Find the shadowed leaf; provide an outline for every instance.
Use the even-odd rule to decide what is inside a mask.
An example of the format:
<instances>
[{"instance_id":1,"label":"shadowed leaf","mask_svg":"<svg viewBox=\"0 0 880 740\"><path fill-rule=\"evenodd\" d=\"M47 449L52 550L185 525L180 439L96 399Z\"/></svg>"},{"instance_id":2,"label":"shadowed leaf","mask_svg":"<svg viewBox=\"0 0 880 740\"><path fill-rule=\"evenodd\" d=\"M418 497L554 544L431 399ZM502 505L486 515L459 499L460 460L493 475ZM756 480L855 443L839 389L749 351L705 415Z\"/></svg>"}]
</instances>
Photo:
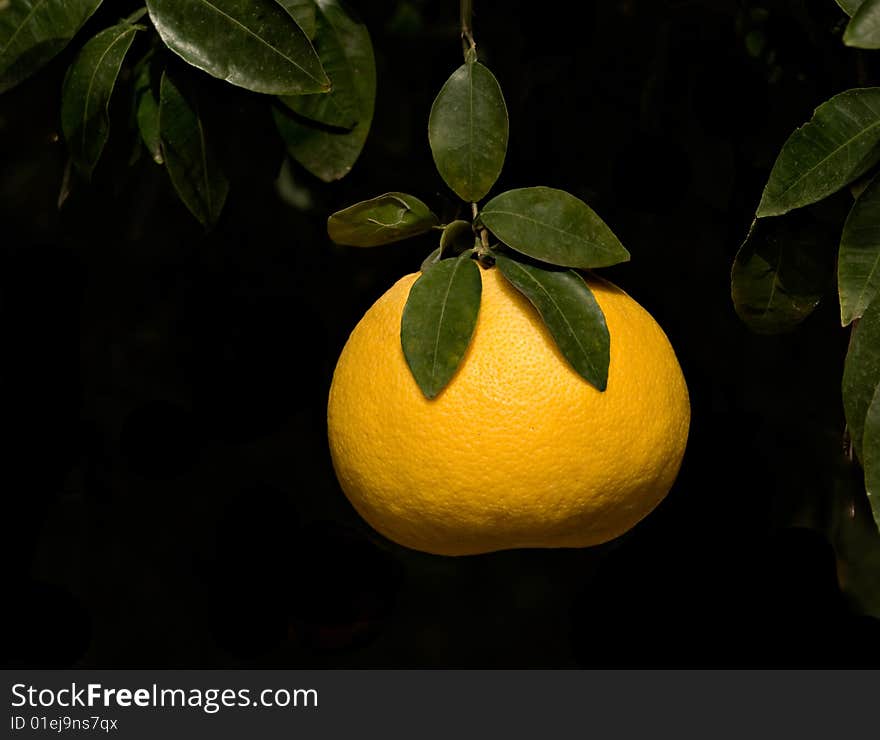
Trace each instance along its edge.
<instances>
[{"instance_id":1,"label":"shadowed leaf","mask_svg":"<svg viewBox=\"0 0 880 740\"><path fill-rule=\"evenodd\" d=\"M84 45L69 69L63 83L61 113L62 128L73 162L86 178L90 178L109 137L110 127L109 108L110 100L121 66L139 28L126 22L102 31Z\"/></svg>"},{"instance_id":2,"label":"shadowed leaf","mask_svg":"<svg viewBox=\"0 0 880 740\"><path fill-rule=\"evenodd\" d=\"M341 179L350 171L363 149L372 121L376 91L376 72L371 41L367 28L335 0L322 0L319 7L320 16L333 28L335 37L345 54L352 73L357 102L357 124L349 131L334 129L292 114L281 108L275 108L273 112L276 124L290 155L308 171L325 182Z\"/></svg>"},{"instance_id":3,"label":"shadowed leaf","mask_svg":"<svg viewBox=\"0 0 880 740\"><path fill-rule=\"evenodd\" d=\"M403 312L401 324L401 343L407 363L419 387L427 398L434 399L452 378L465 354L475 328L480 304L482 285L480 270L468 252L455 259L443 260L428 268L413 285Z\"/></svg>"},{"instance_id":4,"label":"shadowed leaf","mask_svg":"<svg viewBox=\"0 0 880 740\"><path fill-rule=\"evenodd\" d=\"M184 204L203 225L209 228L215 224L221 214L228 192L229 185L206 138L204 126L200 116L196 95L188 85L165 72L162 77L160 88L160 130L163 154L168 172L173 185Z\"/></svg>"},{"instance_id":5,"label":"shadowed leaf","mask_svg":"<svg viewBox=\"0 0 880 740\"><path fill-rule=\"evenodd\" d=\"M844 326L861 316L880 288L880 178L874 178L869 185L857 198L845 223L841 239L838 263L838 284L840 299L841 321Z\"/></svg>"},{"instance_id":6,"label":"shadowed leaf","mask_svg":"<svg viewBox=\"0 0 880 740\"><path fill-rule=\"evenodd\" d=\"M356 55L349 55L344 38L330 21L326 13L342 12L337 6L324 0L317 0L316 32L314 36L314 43L321 62L331 81L332 87L330 93L323 93L282 97L281 101L292 110L305 118L330 126L347 129L353 128L357 122L360 111L356 79L358 72L356 66L358 59Z\"/></svg>"},{"instance_id":7,"label":"shadowed leaf","mask_svg":"<svg viewBox=\"0 0 880 740\"><path fill-rule=\"evenodd\" d=\"M497 196L488 202L480 213L481 222L505 244L517 251L536 259L560 266L586 268L605 267L627 261L630 255L610 229L587 204L567 192L547 187L531 187L508 191Z\"/></svg>"},{"instance_id":8,"label":"shadowed leaf","mask_svg":"<svg viewBox=\"0 0 880 740\"><path fill-rule=\"evenodd\" d=\"M602 310L585 281L573 270L548 270L496 254L496 265L506 279L529 300L541 316L561 353L578 374L600 391L604 391L607 387L610 358L610 337Z\"/></svg>"},{"instance_id":9,"label":"shadowed leaf","mask_svg":"<svg viewBox=\"0 0 880 740\"><path fill-rule=\"evenodd\" d=\"M877 527L880 528L880 385L878 385L866 414L863 436L863 443L862 448L866 490L874 521Z\"/></svg>"},{"instance_id":10,"label":"shadowed leaf","mask_svg":"<svg viewBox=\"0 0 880 740\"><path fill-rule=\"evenodd\" d=\"M817 306L829 283L833 268L833 236L806 213L799 212L782 217L756 220L736 256L731 274L731 294L737 314L755 332L765 334L781 333L792 329L809 316Z\"/></svg>"},{"instance_id":11,"label":"shadowed leaf","mask_svg":"<svg viewBox=\"0 0 880 740\"><path fill-rule=\"evenodd\" d=\"M0 93L4 92L30 76L46 64L65 47L101 4L102 0L9 0L0 11Z\"/></svg>"},{"instance_id":12,"label":"shadowed leaf","mask_svg":"<svg viewBox=\"0 0 880 740\"><path fill-rule=\"evenodd\" d=\"M256 92L280 95L328 91L330 83L308 38L290 15L273 0L146 0L150 16L157 31L168 48L192 65L216 77Z\"/></svg>"},{"instance_id":13,"label":"shadowed leaf","mask_svg":"<svg viewBox=\"0 0 880 740\"><path fill-rule=\"evenodd\" d=\"M862 0L855 11L844 33L843 40L846 45L859 48L870 49L880 48L880 0Z\"/></svg>"},{"instance_id":14,"label":"shadowed leaf","mask_svg":"<svg viewBox=\"0 0 880 740\"><path fill-rule=\"evenodd\" d=\"M141 138L151 157L158 164L163 164L164 160L161 149L161 140L159 128L159 97L157 87L154 83L154 59L151 55L140 61L134 72L135 82L135 109L137 125Z\"/></svg>"},{"instance_id":15,"label":"shadowed leaf","mask_svg":"<svg viewBox=\"0 0 880 740\"><path fill-rule=\"evenodd\" d=\"M314 39L316 31L316 13L315 0L276 0L290 15L296 22L310 40Z\"/></svg>"},{"instance_id":16,"label":"shadowed leaf","mask_svg":"<svg viewBox=\"0 0 880 740\"><path fill-rule=\"evenodd\" d=\"M849 349L846 357L842 382L843 403L850 436L857 455L864 465L865 460L862 454L862 441L866 416L880 381L880 301L874 301L868 307L857 326L853 329Z\"/></svg>"}]
</instances>

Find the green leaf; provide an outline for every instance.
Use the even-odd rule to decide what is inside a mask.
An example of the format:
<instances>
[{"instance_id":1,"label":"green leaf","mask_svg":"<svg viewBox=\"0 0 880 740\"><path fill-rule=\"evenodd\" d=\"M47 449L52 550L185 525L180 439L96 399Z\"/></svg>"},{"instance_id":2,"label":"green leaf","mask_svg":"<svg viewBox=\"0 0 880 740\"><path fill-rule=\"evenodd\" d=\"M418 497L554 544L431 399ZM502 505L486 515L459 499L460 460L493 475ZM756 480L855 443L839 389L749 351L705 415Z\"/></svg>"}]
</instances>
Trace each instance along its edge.
<instances>
[{"instance_id":1,"label":"green leaf","mask_svg":"<svg viewBox=\"0 0 880 740\"><path fill-rule=\"evenodd\" d=\"M561 266L584 268L594 268L608 266L629 260L630 255L610 229L587 204L567 192L547 187L532 187L508 191L497 196L487 203L479 215L482 223L504 243L515 250L533 258Z\"/></svg>"},{"instance_id":2,"label":"green leaf","mask_svg":"<svg viewBox=\"0 0 880 740\"><path fill-rule=\"evenodd\" d=\"M353 205L331 215L328 220L328 234L333 241L339 244L361 247L372 247L399 241L428 231L439 222L437 218L423 202L414 196L393 191Z\"/></svg>"},{"instance_id":3,"label":"green leaf","mask_svg":"<svg viewBox=\"0 0 880 740\"><path fill-rule=\"evenodd\" d=\"M866 491L876 527L880 528L880 385L878 385L866 414L863 436L863 455Z\"/></svg>"},{"instance_id":4,"label":"green leaf","mask_svg":"<svg viewBox=\"0 0 880 740\"><path fill-rule=\"evenodd\" d=\"M508 141L509 126L507 109L499 84L491 72L477 61L460 66L446 82L434 101L429 118L429 141L436 166L443 179L455 193L465 201L476 202L486 195L498 178L504 163Z\"/></svg>"},{"instance_id":5,"label":"green leaf","mask_svg":"<svg viewBox=\"0 0 880 740\"><path fill-rule=\"evenodd\" d=\"M376 89L376 72L372 46L367 28L335 0L322 0L319 10L323 18L331 25L353 73L353 80L358 103L357 123L351 131L334 130L294 115L281 108L274 108L275 122L290 155L312 174L326 182L341 179L350 171L362 151L372 122Z\"/></svg>"},{"instance_id":6,"label":"green leaf","mask_svg":"<svg viewBox=\"0 0 880 740\"><path fill-rule=\"evenodd\" d=\"M844 326L862 315L880 289L880 177L875 177L855 202L845 223L841 239L838 263L838 286L840 298L841 321Z\"/></svg>"},{"instance_id":7,"label":"green leaf","mask_svg":"<svg viewBox=\"0 0 880 740\"><path fill-rule=\"evenodd\" d=\"M780 215L792 210L817 202L857 179L880 160L880 87L849 90L833 97L816 109L810 122L795 131L785 143L774 165L757 211L757 217Z\"/></svg>"},{"instance_id":8,"label":"green leaf","mask_svg":"<svg viewBox=\"0 0 880 740\"><path fill-rule=\"evenodd\" d=\"M858 9L863 4L864 0L836 0L837 3L842 10L849 16L853 16Z\"/></svg>"},{"instance_id":9,"label":"green leaf","mask_svg":"<svg viewBox=\"0 0 880 740\"><path fill-rule=\"evenodd\" d=\"M421 264L420 269L422 273L426 272L430 267L440 261L442 252L441 247L437 247L425 258Z\"/></svg>"},{"instance_id":10,"label":"green leaf","mask_svg":"<svg viewBox=\"0 0 880 740\"><path fill-rule=\"evenodd\" d=\"M161 139L159 127L159 97L157 87L154 83L155 73L154 58L150 55L139 62L134 72L135 83L134 98L137 125L143 142L154 162L161 165L164 161L161 146Z\"/></svg>"},{"instance_id":11,"label":"green leaf","mask_svg":"<svg viewBox=\"0 0 880 740\"><path fill-rule=\"evenodd\" d=\"M610 336L602 310L583 278L572 270L552 270L524 263L496 253L496 265L506 279L529 300L541 316L561 353L576 372L601 392L607 387L610 358Z\"/></svg>"},{"instance_id":12,"label":"green leaf","mask_svg":"<svg viewBox=\"0 0 880 740\"><path fill-rule=\"evenodd\" d=\"M300 27L310 40L315 39L316 27L316 13L315 0L276 0L288 13Z\"/></svg>"},{"instance_id":13,"label":"green leaf","mask_svg":"<svg viewBox=\"0 0 880 740\"><path fill-rule=\"evenodd\" d=\"M328 91L330 83L307 36L288 13L272 0L146 0L151 19L163 42L174 52L190 64L216 77L256 92L279 95Z\"/></svg>"},{"instance_id":14,"label":"green leaf","mask_svg":"<svg viewBox=\"0 0 880 740\"><path fill-rule=\"evenodd\" d=\"M880 0L864 0L853 15L843 35L843 41L848 46L867 49L875 49L880 48Z\"/></svg>"},{"instance_id":15,"label":"green leaf","mask_svg":"<svg viewBox=\"0 0 880 740\"><path fill-rule=\"evenodd\" d=\"M475 236L473 226L470 222L462 220L455 220L444 227L441 235L440 244L441 251L444 256L453 255L474 247L475 243Z\"/></svg>"},{"instance_id":16,"label":"green leaf","mask_svg":"<svg viewBox=\"0 0 880 740\"><path fill-rule=\"evenodd\" d=\"M874 301L868 307L859 322L852 331L850 346L845 360L842 387L843 402L847 424L854 448L860 460L864 463L862 452L862 440L866 415L880 381L880 301Z\"/></svg>"},{"instance_id":17,"label":"green leaf","mask_svg":"<svg viewBox=\"0 0 880 740\"><path fill-rule=\"evenodd\" d=\"M101 4L102 0L8 0L0 5L0 93L5 92L36 72L67 46L70 41Z\"/></svg>"},{"instance_id":18,"label":"green leaf","mask_svg":"<svg viewBox=\"0 0 880 740\"><path fill-rule=\"evenodd\" d=\"M208 144L195 93L191 86L179 79L173 78L167 72L162 75L160 87L160 132L165 163L173 186L186 206L203 225L209 228L218 221L228 193L229 184Z\"/></svg>"},{"instance_id":19,"label":"green leaf","mask_svg":"<svg viewBox=\"0 0 880 740\"><path fill-rule=\"evenodd\" d=\"M422 274L412 287L402 315L401 328L401 342L406 361L419 387L428 399L434 399L453 377L466 352L475 328L480 304L482 285L480 270L468 252L455 259L439 261Z\"/></svg>"},{"instance_id":20,"label":"green leaf","mask_svg":"<svg viewBox=\"0 0 880 740\"><path fill-rule=\"evenodd\" d=\"M736 255L731 274L731 293L736 312L752 331L763 334L775 334L791 330L809 316L819 303L829 283L833 268L833 236L807 212L799 212L788 216L754 221L747 237Z\"/></svg>"},{"instance_id":21,"label":"green leaf","mask_svg":"<svg viewBox=\"0 0 880 740\"><path fill-rule=\"evenodd\" d=\"M86 178L90 178L109 137L110 124L109 113L109 103L121 66L139 28L127 23L122 23L101 32L85 44L69 68L63 84L61 107L62 128L73 162Z\"/></svg>"},{"instance_id":22,"label":"green leaf","mask_svg":"<svg viewBox=\"0 0 880 740\"><path fill-rule=\"evenodd\" d=\"M315 46L321 62L331 81L332 89L329 93L281 97L282 102L293 111L306 118L329 126L350 129L356 125L360 112L358 92L356 80L358 57L354 55L350 56L344 44L345 38L329 20L334 12L343 12L337 4L323 0L317 0Z\"/></svg>"}]
</instances>

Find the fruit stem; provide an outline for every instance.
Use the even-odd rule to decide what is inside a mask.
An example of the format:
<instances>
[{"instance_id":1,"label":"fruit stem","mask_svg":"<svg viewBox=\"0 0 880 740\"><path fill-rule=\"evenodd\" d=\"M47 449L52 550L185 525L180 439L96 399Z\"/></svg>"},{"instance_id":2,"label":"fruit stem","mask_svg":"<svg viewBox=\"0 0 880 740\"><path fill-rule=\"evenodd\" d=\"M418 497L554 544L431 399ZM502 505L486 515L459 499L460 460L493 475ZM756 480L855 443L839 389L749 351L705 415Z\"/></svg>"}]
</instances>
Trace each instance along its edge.
<instances>
[{"instance_id":1,"label":"fruit stem","mask_svg":"<svg viewBox=\"0 0 880 740\"><path fill-rule=\"evenodd\" d=\"M472 22L473 6L472 0L460 0L461 35L464 55L466 63L476 59L476 44L473 32Z\"/></svg>"}]
</instances>

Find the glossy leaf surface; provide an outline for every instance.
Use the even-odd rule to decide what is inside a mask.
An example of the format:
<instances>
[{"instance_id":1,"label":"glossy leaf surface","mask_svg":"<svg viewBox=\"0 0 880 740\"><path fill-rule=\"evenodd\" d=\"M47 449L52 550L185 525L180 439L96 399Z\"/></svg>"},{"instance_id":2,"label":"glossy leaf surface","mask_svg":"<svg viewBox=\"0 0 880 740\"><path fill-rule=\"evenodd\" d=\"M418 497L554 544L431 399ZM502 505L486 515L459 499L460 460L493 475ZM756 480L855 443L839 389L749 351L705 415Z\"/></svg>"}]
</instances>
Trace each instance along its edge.
<instances>
[{"instance_id":1,"label":"glossy leaf surface","mask_svg":"<svg viewBox=\"0 0 880 740\"><path fill-rule=\"evenodd\" d=\"M505 244L526 255L555 265L582 268L604 267L627 261L630 255L604 221L585 203L567 192L547 187L530 187L505 192L490 200L480 213L481 222Z\"/></svg>"}]
</instances>

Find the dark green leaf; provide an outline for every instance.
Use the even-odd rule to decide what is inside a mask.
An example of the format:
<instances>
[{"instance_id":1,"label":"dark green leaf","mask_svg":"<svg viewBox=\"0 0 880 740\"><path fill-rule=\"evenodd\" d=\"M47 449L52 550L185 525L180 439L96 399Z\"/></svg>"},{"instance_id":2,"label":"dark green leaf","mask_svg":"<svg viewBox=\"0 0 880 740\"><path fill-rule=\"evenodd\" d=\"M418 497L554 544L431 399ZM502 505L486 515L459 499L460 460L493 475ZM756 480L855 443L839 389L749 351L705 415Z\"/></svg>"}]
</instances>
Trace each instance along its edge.
<instances>
[{"instance_id":1,"label":"dark green leaf","mask_svg":"<svg viewBox=\"0 0 880 740\"><path fill-rule=\"evenodd\" d=\"M843 403L850 436L859 459L864 463L862 452L862 440L866 415L880 381L880 301L875 301L870 304L852 333L850 346L845 360L842 384Z\"/></svg>"},{"instance_id":2,"label":"dark green leaf","mask_svg":"<svg viewBox=\"0 0 880 740\"><path fill-rule=\"evenodd\" d=\"M496 265L506 279L531 302L541 316L562 354L576 372L601 392L607 387L610 358L610 337L602 310L585 281L573 270L549 270L496 254Z\"/></svg>"},{"instance_id":3,"label":"dark green leaf","mask_svg":"<svg viewBox=\"0 0 880 740\"><path fill-rule=\"evenodd\" d=\"M101 4L102 0L8 0L0 5L0 94L21 82L42 67L64 48Z\"/></svg>"},{"instance_id":4,"label":"dark green leaf","mask_svg":"<svg viewBox=\"0 0 880 740\"><path fill-rule=\"evenodd\" d=\"M315 0L276 0L290 15L296 22L310 40L314 39L316 31L316 13Z\"/></svg>"},{"instance_id":5,"label":"dark green leaf","mask_svg":"<svg viewBox=\"0 0 880 740\"><path fill-rule=\"evenodd\" d=\"M847 326L854 318L859 318L880 289L880 177L876 177L856 200L846 221L841 239L838 263L838 283L842 324Z\"/></svg>"},{"instance_id":6,"label":"dark green leaf","mask_svg":"<svg viewBox=\"0 0 880 740\"><path fill-rule=\"evenodd\" d=\"M273 0L146 0L151 19L165 44L190 64L216 77L256 92L280 95L328 91L330 83L308 38L292 17Z\"/></svg>"},{"instance_id":7,"label":"dark green leaf","mask_svg":"<svg viewBox=\"0 0 880 740\"><path fill-rule=\"evenodd\" d=\"M429 118L429 141L437 169L449 187L464 200L476 202L485 196L497 180L503 166L507 148L509 127L507 110L499 84L491 72L482 64L475 62L460 66L446 82L434 101Z\"/></svg>"},{"instance_id":8,"label":"dark green leaf","mask_svg":"<svg viewBox=\"0 0 880 740\"><path fill-rule=\"evenodd\" d=\"M866 490L875 523L880 529L880 385L878 385L866 414L863 436L863 454Z\"/></svg>"},{"instance_id":9,"label":"dark green leaf","mask_svg":"<svg viewBox=\"0 0 880 740\"><path fill-rule=\"evenodd\" d=\"M328 220L328 234L333 241L339 244L361 247L372 247L399 241L428 231L438 223L437 218L421 200L408 194L395 192L384 194L372 199L355 204L330 216Z\"/></svg>"},{"instance_id":10,"label":"dark green leaf","mask_svg":"<svg viewBox=\"0 0 880 740\"><path fill-rule=\"evenodd\" d=\"M806 212L799 212L782 217L755 220L736 256L731 275L731 294L737 314L755 333L772 334L788 331L808 317L817 306L829 283L833 268L833 236Z\"/></svg>"},{"instance_id":11,"label":"dark green leaf","mask_svg":"<svg viewBox=\"0 0 880 740\"><path fill-rule=\"evenodd\" d=\"M195 93L191 86L171 76L166 72L162 76L160 88L160 131L164 158L171 181L180 198L197 219L207 227L213 226L219 218L228 193L229 184L219 165L207 140Z\"/></svg>"},{"instance_id":12,"label":"dark green leaf","mask_svg":"<svg viewBox=\"0 0 880 740\"><path fill-rule=\"evenodd\" d=\"M143 142L153 160L158 164L163 164L159 126L159 99L157 87L154 83L154 59L151 55L140 61L134 72L135 82L135 109L137 125Z\"/></svg>"},{"instance_id":13,"label":"dark green leaf","mask_svg":"<svg viewBox=\"0 0 880 740\"><path fill-rule=\"evenodd\" d=\"M555 265L584 268L604 267L627 261L630 255L610 229L588 205L569 193L548 187L532 187L508 191L497 196L487 203L480 215L481 222L505 244L526 255Z\"/></svg>"},{"instance_id":14,"label":"dark green leaf","mask_svg":"<svg viewBox=\"0 0 880 740\"><path fill-rule=\"evenodd\" d=\"M430 253L423 261L420 267L420 271L424 273L432 266L440 260L442 252L441 247L438 247Z\"/></svg>"},{"instance_id":15,"label":"dark green leaf","mask_svg":"<svg viewBox=\"0 0 880 740\"><path fill-rule=\"evenodd\" d=\"M357 122L359 114L359 100L356 82L357 70L353 65L358 62L356 57L348 55L348 51L343 45L344 40L330 21L326 13L343 12L339 6L326 0L317 0L317 28L315 36L315 46L322 64L331 81L332 89L329 93L281 97L282 102L297 114L314 121L330 126L347 129L353 128Z\"/></svg>"},{"instance_id":16,"label":"dark green leaf","mask_svg":"<svg viewBox=\"0 0 880 740\"><path fill-rule=\"evenodd\" d=\"M853 15L845 31L843 38L845 44L849 46L868 49L875 49L880 48L880 0L864 0Z\"/></svg>"},{"instance_id":17,"label":"dark green leaf","mask_svg":"<svg viewBox=\"0 0 880 740\"><path fill-rule=\"evenodd\" d=\"M836 0L837 3L844 12L849 16L853 16L865 0Z\"/></svg>"},{"instance_id":18,"label":"dark green leaf","mask_svg":"<svg viewBox=\"0 0 880 740\"><path fill-rule=\"evenodd\" d=\"M321 0L319 11L322 17L332 28L340 46L344 51L353 75L353 81L358 103L357 123L351 131L341 131L292 115L279 108L274 109L275 120L290 155L311 173L326 182L340 179L349 172L362 151L372 122L376 89L376 73L372 46L367 28L335 0Z\"/></svg>"},{"instance_id":19,"label":"dark green leaf","mask_svg":"<svg viewBox=\"0 0 880 740\"><path fill-rule=\"evenodd\" d=\"M785 143L774 165L757 211L757 217L780 215L797 208L817 202L857 179L880 160L880 88L852 89L835 96L816 109L810 122L795 131Z\"/></svg>"},{"instance_id":20,"label":"dark green leaf","mask_svg":"<svg viewBox=\"0 0 880 740\"><path fill-rule=\"evenodd\" d=\"M462 220L456 220L445 226L441 235L440 247L444 256L456 254L468 249L473 249L475 242L475 236L473 226L470 222Z\"/></svg>"},{"instance_id":21,"label":"dark green leaf","mask_svg":"<svg viewBox=\"0 0 880 740\"><path fill-rule=\"evenodd\" d=\"M109 115L109 103L123 60L139 28L126 22L102 31L85 44L70 67L64 81L62 95L61 114L62 128L73 162L86 178L90 178L109 137L110 122Z\"/></svg>"},{"instance_id":22,"label":"dark green leaf","mask_svg":"<svg viewBox=\"0 0 880 740\"><path fill-rule=\"evenodd\" d=\"M415 380L425 396L430 399L435 398L454 376L467 349L477 322L482 288L480 269L472 259L469 252L456 259L437 262L421 275L411 288L401 321L401 341L404 355Z\"/></svg>"}]
</instances>

